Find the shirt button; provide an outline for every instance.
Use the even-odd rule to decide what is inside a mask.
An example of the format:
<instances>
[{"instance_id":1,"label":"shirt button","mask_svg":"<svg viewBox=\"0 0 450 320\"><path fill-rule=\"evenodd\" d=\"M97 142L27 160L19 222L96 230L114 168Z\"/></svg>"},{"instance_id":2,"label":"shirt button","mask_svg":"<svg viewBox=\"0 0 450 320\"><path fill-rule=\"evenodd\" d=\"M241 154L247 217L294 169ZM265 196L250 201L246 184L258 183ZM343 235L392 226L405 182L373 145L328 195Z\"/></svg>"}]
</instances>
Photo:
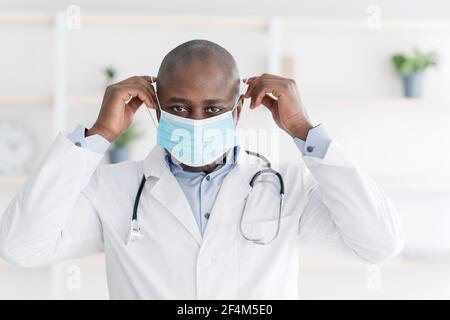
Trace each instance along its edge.
<instances>
[{"instance_id":1,"label":"shirt button","mask_svg":"<svg viewBox=\"0 0 450 320\"><path fill-rule=\"evenodd\" d=\"M207 182L208 181L210 180L210 176L208 174L206 177Z\"/></svg>"},{"instance_id":2,"label":"shirt button","mask_svg":"<svg viewBox=\"0 0 450 320\"><path fill-rule=\"evenodd\" d=\"M204 216L206 219L209 219L210 215L210 213L205 213Z\"/></svg>"},{"instance_id":3,"label":"shirt button","mask_svg":"<svg viewBox=\"0 0 450 320\"><path fill-rule=\"evenodd\" d=\"M81 147L81 143L79 142L75 142L75 145L79 147Z\"/></svg>"},{"instance_id":4,"label":"shirt button","mask_svg":"<svg viewBox=\"0 0 450 320\"><path fill-rule=\"evenodd\" d=\"M314 148L313 146L309 146L306 148L307 152L311 152L315 149Z\"/></svg>"}]
</instances>

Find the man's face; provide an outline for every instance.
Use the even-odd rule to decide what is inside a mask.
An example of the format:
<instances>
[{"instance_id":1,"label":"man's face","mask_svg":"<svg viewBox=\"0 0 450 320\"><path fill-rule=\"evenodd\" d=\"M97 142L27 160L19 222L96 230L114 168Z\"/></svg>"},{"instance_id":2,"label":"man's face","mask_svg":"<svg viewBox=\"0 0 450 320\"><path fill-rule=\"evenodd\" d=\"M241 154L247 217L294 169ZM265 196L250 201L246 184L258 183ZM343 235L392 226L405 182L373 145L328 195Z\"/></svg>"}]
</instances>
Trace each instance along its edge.
<instances>
[{"instance_id":1,"label":"man's face","mask_svg":"<svg viewBox=\"0 0 450 320\"><path fill-rule=\"evenodd\" d=\"M225 74L215 62L191 62L176 66L172 69L171 74L161 75L161 81L158 80L158 95L162 110L175 115L196 120L206 119L223 113L232 110L238 96L239 84L239 79L233 76L231 72ZM242 101L239 101L234 114L238 120L242 105ZM158 111L158 120L160 115Z\"/></svg>"}]
</instances>

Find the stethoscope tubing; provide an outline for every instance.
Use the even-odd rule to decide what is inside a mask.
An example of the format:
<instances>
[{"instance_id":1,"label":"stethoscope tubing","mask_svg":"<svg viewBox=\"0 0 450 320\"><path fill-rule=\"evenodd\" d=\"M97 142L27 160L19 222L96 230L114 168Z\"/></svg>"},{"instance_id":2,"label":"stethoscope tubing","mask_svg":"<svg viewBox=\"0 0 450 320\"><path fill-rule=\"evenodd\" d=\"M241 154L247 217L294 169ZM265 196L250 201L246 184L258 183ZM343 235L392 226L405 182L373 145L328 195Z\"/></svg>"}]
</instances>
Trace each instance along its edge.
<instances>
[{"instance_id":1,"label":"stethoscope tubing","mask_svg":"<svg viewBox=\"0 0 450 320\"><path fill-rule=\"evenodd\" d=\"M254 174L249 183L251 190L249 194L246 198L240 220L240 227L239 225L240 232L243 238L256 244L261 244L265 245L271 242L278 237L280 229L282 208L283 204L284 194L284 182L281 174L275 170L271 168L271 164L266 157L258 153L247 150L244 150L247 154L258 157L264 161L267 168L258 171ZM275 233L269 241L262 241L262 238L251 238L245 235L242 225L248 198L253 189L254 184L256 180L259 176L267 173L274 174L278 179L280 186L280 200L277 227ZM140 229L138 225L138 215L137 215L139 203L143 189L147 180L144 174L141 180L134 202L131 228L130 232L140 233Z\"/></svg>"}]
</instances>

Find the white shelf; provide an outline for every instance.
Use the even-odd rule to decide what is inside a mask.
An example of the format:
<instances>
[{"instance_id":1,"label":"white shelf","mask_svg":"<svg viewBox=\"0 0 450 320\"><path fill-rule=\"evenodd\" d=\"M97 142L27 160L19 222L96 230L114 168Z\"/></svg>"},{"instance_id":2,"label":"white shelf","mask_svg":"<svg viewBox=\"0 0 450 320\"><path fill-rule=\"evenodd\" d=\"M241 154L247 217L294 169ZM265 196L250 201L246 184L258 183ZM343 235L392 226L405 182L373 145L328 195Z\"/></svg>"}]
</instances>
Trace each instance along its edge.
<instances>
[{"instance_id":1,"label":"white shelf","mask_svg":"<svg viewBox=\"0 0 450 320\"><path fill-rule=\"evenodd\" d=\"M12 106L27 107L33 108L37 106L42 106L46 107L51 108L53 103L53 97L49 94L29 94L25 93L21 94L0 94L0 108L8 108ZM67 103L72 106L78 105L81 106L89 106L94 104L100 106L103 97L103 93L99 93L97 94L75 95L69 95L67 98Z\"/></svg>"},{"instance_id":2,"label":"white shelf","mask_svg":"<svg viewBox=\"0 0 450 320\"><path fill-rule=\"evenodd\" d=\"M85 107L98 106L98 108L100 108L103 98L104 93L102 92L97 94L77 95L71 95L69 94L67 98L67 102L70 107L82 107L87 106Z\"/></svg>"},{"instance_id":3,"label":"white shelf","mask_svg":"<svg viewBox=\"0 0 450 320\"><path fill-rule=\"evenodd\" d=\"M385 98L363 99L332 99L328 100L304 99L305 104L307 108L312 107L348 108L390 108L394 107L399 108L404 108L406 112L410 108L425 108L429 110L443 109L450 110L450 98L405 98L402 97L398 98Z\"/></svg>"},{"instance_id":4,"label":"white shelf","mask_svg":"<svg viewBox=\"0 0 450 320\"><path fill-rule=\"evenodd\" d=\"M391 188L397 189L429 191L450 191L450 180L443 177L430 177L392 176L376 174L371 174L371 177L379 184L384 187L388 186Z\"/></svg>"},{"instance_id":5,"label":"white shelf","mask_svg":"<svg viewBox=\"0 0 450 320\"><path fill-rule=\"evenodd\" d=\"M18 105L19 106L33 107L37 106L46 106L50 107L52 103L52 96L49 94L34 94L24 93L8 94L4 94L0 93L0 108L5 107L9 108L9 107Z\"/></svg>"},{"instance_id":6,"label":"white shelf","mask_svg":"<svg viewBox=\"0 0 450 320\"><path fill-rule=\"evenodd\" d=\"M304 270L332 269L339 268L350 268L352 269L367 268L368 264L364 262L360 262L355 260L340 258L336 256L309 252L300 250L301 268ZM450 260L443 257L431 257L427 258L423 257L409 257L408 252L403 252L398 256L388 262L382 265L386 267L398 269L402 269L406 266L414 264L415 266L428 267L432 265L446 267L450 267Z\"/></svg>"},{"instance_id":7,"label":"white shelf","mask_svg":"<svg viewBox=\"0 0 450 320\"><path fill-rule=\"evenodd\" d=\"M81 18L81 25L105 25L167 27L174 27L187 28L192 27L225 28L266 31L269 27L270 19L262 16L254 15L229 17L221 15L217 15L169 14L154 13L150 14L114 13L99 13L83 11ZM450 20L426 20L396 19L383 19L379 29L374 30L367 27L365 15L362 19L348 18L342 18L336 19L288 17L279 17L285 31L291 31L306 30L310 31L331 30L350 30L372 32L409 31L414 32L450 32ZM5 11L0 13L0 25L39 25L52 27L54 21L54 15L47 12L13 11Z\"/></svg>"},{"instance_id":8,"label":"white shelf","mask_svg":"<svg viewBox=\"0 0 450 320\"><path fill-rule=\"evenodd\" d=\"M0 174L0 187L15 185L20 185L24 183L28 177L30 175L27 173L23 173L21 174Z\"/></svg>"},{"instance_id":9,"label":"white shelf","mask_svg":"<svg viewBox=\"0 0 450 320\"><path fill-rule=\"evenodd\" d=\"M0 24L3 25L42 25L51 27L53 23L53 15L45 12L40 12L18 11L4 11L0 13Z\"/></svg>"},{"instance_id":10,"label":"white shelf","mask_svg":"<svg viewBox=\"0 0 450 320\"><path fill-rule=\"evenodd\" d=\"M418 107L450 109L450 98L400 98L384 98L362 99L304 99L305 105L312 107L331 107L335 108L346 107L370 107L385 108L394 107L405 108ZM51 94L4 94L0 93L0 107L8 107L11 105L24 105L33 107L35 105L51 107L53 100ZM103 98L104 92L84 94L67 94L67 103L71 106L87 106L96 105L100 106Z\"/></svg>"}]
</instances>

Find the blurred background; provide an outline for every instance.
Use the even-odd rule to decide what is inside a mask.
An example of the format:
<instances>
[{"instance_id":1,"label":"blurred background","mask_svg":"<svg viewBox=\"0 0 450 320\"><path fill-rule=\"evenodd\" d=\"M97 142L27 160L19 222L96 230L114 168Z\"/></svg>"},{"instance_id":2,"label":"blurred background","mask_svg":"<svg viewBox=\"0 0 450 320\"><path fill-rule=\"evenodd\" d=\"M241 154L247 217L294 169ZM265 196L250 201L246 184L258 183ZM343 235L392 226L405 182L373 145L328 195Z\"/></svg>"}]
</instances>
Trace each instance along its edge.
<instances>
[{"instance_id":1,"label":"blurred background","mask_svg":"<svg viewBox=\"0 0 450 320\"><path fill-rule=\"evenodd\" d=\"M267 72L295 78L310 117L315 124L322 123L330 134L342 144L350 155L385 189L400 211L406 231L406 244L401 256L382 265L369 265L301 251L300 294L303 299L450 299L450 3L444 0L388 1L343 0L338 2L330 0L303 1L229 0L225 1L139 0L115 1L98 0L52 1L0 1L0 216L31 171L39 164L58 132L71 132L78 123L90 127L96 119L105 87L110 83L135 75L155 75L163 56L175 46L192 39L207 39L222 45L235 56L243 78ZM0 260L0 299L108 299L103 255L94 255L47 268L21 269ZM143 159L155 143L155 130L147 113L142 107L137 113L134 128L111 149L103 162ZM269 115L263 107L243 115L240 126L244 128L275 128ZM299 161L298 151L288 136L281 132L275 136L279 161ZM269 143L262 138L257 147Z\"/></svg>"}]
</instances>

